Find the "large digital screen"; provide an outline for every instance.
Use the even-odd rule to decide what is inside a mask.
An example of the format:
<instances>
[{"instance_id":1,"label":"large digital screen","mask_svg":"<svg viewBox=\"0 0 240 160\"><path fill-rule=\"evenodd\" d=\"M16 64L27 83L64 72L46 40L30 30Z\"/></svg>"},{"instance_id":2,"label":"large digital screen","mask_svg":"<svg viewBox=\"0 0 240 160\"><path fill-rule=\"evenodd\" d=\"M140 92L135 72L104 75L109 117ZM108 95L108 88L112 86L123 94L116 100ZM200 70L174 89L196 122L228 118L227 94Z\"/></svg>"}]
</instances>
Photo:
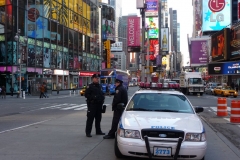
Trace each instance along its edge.
<instances>
[{"instance_id":1,"label":"large digital screen","mask_svg":"<svg viewBox=\"0 0 240 160\"><path fill-rule=\"evenodd\" d=\"M239 36L240 30L239 25L235 25L237 26L232 26L230 33L231 33L230 36L230 56L229 54L230 59L236 59L240 58L240 34Z\"/></svg>"},{"instance_id":2,"label":"large digital screen","mask_svg":"<svg viewBox=\"0 0 240 160\"><path fill-rule=\"evenodd\" d=\"M224 63L209 63L208 66L208 74L211 75L236 75L236 74L240 75L240 62L226 62Z\"/></svg>"},{"instance_id":3,"label":"large digital screen","mask_svg":"<svg viewBox=\"0 0 240 160\"><path fill-rule=\"evenodd\" d=\"M147 6L145 14L147 16L158 16L158 0L146 0L145 3Z\"/></svg>"},{"instance_id":4,"label":"large digital screen","mask_svg":"<svg viewBox=\"0 0 240 160\"><path fill-rule=\"evenodd\" d=\"M228 44L227 46L228 42L227 43L228 39L228 36L229 30L230 29L226 28L225 29L215 33L215 34L212 35L211 40L212 48L211 46L211 51L212 61L217 61L226 60L227 58Z\"/></svg>"},{"instance_id":5,"label":"large digital screen","mask_svg":"<svg viewBox=\"0 0 240 160\"><path fill-rule=\"evenodd\" d=\"M145 27L147 28L154 29L159 28L158 21L158 17L147 17L145 20Z\"/></svg>"},{"instance_id":6,"label":"large digital screen","mask_svg":"<svg viewBox=\"0 0 240 160\"><path fill-rule=\"evenodd\" d=\"M217 31L222 29L231 24L231 11L232 7L231 0L203 0L202 3L202 31Z\"/></svg>"}]
</instances>

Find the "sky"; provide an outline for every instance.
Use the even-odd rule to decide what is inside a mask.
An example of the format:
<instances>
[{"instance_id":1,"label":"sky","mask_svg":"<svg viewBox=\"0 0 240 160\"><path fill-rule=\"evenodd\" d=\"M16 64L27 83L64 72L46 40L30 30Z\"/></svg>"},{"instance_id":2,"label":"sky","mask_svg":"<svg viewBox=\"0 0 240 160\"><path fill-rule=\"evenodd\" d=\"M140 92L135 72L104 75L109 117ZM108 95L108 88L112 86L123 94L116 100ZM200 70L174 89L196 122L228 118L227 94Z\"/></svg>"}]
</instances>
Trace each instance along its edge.
<instances>
[{"instance_id":1,"label":"sky","mask_svg":"<svg viewBox=\"0 0 240 160\"><path fill-rule=\"evenodd\" d=\"M186 65L189 60L189 56L187 40L187 35L188 33L190 38L191 37L193 29L193 11L192 0L168 0L168 8L172 8L173 10L177 10L177 15L178 23L180 23L180 50L183 54L184 58L184 63L182 64ZM134 13L138 14L140 17L140 12L137 8L136 10L136 0L122 0L122 15L126 15Z\"/></svg>"}]
</instances>

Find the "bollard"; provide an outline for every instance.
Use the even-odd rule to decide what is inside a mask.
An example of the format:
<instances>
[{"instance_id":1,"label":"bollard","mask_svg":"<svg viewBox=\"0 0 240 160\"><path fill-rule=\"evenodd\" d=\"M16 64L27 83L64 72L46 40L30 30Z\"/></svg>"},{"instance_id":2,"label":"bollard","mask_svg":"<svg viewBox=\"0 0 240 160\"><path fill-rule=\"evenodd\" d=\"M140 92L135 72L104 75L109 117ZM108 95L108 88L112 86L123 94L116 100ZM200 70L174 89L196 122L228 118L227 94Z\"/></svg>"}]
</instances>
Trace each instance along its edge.
<instances>
[{"instance_id":1,"label":"bollard","mask_svg":"<svg viewBox=\"0 0 240 160\"><path fill-rule=\"evenodd\" d=\"M225 98L218 98L217 103L218 101L217 108L217 116L227 116L228 115L227 108L227 99Z\"/></svg>"},{"instance_id":2,"label":"bollard","mask_svg":"<svg viewBox=\"0 0 240 160\"><path fill-rule=\"evenodd\" d=\"M25 91L23 91L23 99L25 99Z\"/></svg>"},{"instance_id":3,"label":"bollard","mask_svg":"<svg viewBox=\"0 0 240 160\"><path fill-rule=\"evenodd\" d=\"M74 97L75 95L75 90L74 92Z\"/></svg>"},{"instance_id":4,"label":"bollard","mask_svg":"<svg viewBox=\"0 0 240 160\"><path fill-rule=\"evenodd\" d=\"M230 122L234 124L239 124L240 122L240 101L232 100L231 103L231 109Z\"/></svg>"},{"instance_id":5,"label":"bollard","mask_svg":"<svg viewBox=\"0 0 240 160\"><path fill-rule=\"evenodd\" d=\"M71 95L71 91L69 91L70 97Z\"/></svg>"}]
</instances>

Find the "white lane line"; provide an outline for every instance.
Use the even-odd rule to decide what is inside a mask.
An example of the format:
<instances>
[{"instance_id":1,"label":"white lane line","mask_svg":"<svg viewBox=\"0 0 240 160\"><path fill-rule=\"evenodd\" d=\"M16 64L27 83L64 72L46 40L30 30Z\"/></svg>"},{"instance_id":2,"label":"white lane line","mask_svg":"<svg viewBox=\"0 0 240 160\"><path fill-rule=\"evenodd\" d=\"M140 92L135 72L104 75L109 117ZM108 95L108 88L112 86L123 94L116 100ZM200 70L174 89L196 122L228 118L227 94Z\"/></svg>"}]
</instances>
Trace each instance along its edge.
<instances>
[{"instance_id":1,"label":"white lane line","mask_svg":"<svg viewBox=\"0 0 240 160\"><path fill-rule=\"evenodd\" d=\"M58 106L67 105L69 104L58 104L60 105L56 105L47 107L39 108L42 109L53 108Z\"/></svg>"},{"instance_id":2,"label":"white lane line","mask_svg":"<svg viewBox=\"0 0 240 160\"><path fill-rule=\"evenodd\" d=\"M67 110L81 107L82 106L86 106L88 104L82 104L80 105L73 106L71 107L63 108L60 110Z\"/></svg>"},{"instance_id":3,"label":"white lane line","mask_svg":"<svg viewBox=\"0 0 240 160\"><path fill-rule=\"evenodd\" d=\"M46 120L34 123L27 125L26 125L19 127L7 130L3 131L0 132L0 134L12 131L24 128L38 124L40 124L51 120L52 119L47 119L49 120Z\"/></svg>"},{"instance_id":4,"label":"white lane line","mask_svg":"<svg viewBox=\"0 0 240 160\"><path fill-rule=\"evenodd\" d=\"M215 112L217 112L217 107L209 107Z\"/></svg>"},{"instance_id":5,"label":"white lane line","mask_svg":"<svg viewBox=\"0 0 240 160\"><path fill-rule=\"evenodd\" d=\"M83 107L75 109L73 109L77 111L87 109L87 106Z\"/></svg>"},{"instance_id":6,"label":"white lane line","mask_svg":"<svg viewBox=\"0 0 240 160\"><path fill-rule=\"evenodd\" d=\"M51 109L62 108L66 106L67 105L68 106L72 106L77 104L63 104L63 105L50 108Z\"/></svg>"}]
</instances>

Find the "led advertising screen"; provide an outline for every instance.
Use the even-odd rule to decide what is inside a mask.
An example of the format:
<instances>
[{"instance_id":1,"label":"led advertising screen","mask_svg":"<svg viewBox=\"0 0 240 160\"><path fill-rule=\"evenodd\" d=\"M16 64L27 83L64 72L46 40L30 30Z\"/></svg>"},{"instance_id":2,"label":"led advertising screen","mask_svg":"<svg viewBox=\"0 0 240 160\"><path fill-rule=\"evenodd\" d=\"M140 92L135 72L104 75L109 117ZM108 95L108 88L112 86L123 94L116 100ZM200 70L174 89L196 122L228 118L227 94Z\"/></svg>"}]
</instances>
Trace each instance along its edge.
<instances>
[{"instance_id":1,"label":"led advertising screen","mask_svg":"<svg viewBox=\"0 0 240 160\"><path fill-rule=\"evenodd\" d=\"M212 35L211 40L212 45L211 47L211 51L212 61L217 61L226 60L227 58L228 44L227 46L228 36L227 38L229 30L230 29L226 28L225 29L215 33L215 34Z\"/></svg>"},{"instance_id":2,"label":"led advertising screen","mask_svg":"<svg viewBox=\"0 0 240 160\"><path fill-rule=\"evenodd\" d=\"M208 60L207 53L207 40L194 40L196 41L191 41L191 66L198 66L202 65L207 64L207 58Z\"/></svg>"},{"instance_id":3,"label":"led advertising screen","mask_svg":"<svg viewBox=\"0 0 240 160\"><path fill-rule=\"evenodd\" d=\"M231 0L203 0L202 3L202 31L217 31L222 29L231 24L231 9L232 7Z\"/></svg>"},{"instance_id":4,"label":"led advertising screen","mask_svg":"<svg viewBox=\"0 0 240 160\"><path fill-rule=\"evenodd\" d=\"M103 19L102 22L102 38L105 40L114 40L115 38L115 22L111 21L112 20Z\"/></svg>"},{"instance_id":5,"label":"led advertising screen","mask_svg":"<svg viewBox=\"0 0 240 160\"><path fill-rule=\"evenodd\" d=\"M233 26L231 29L230 34L231 32L230 37L230 53L229 58L232 59L236 59L240 58L240 29L238 24L237 26Z\"/></svg>"},{"instance_id":6,"label":"led advertising screen","mask_svg":"<svg viewBox=\"0 0 240 160\"><path fill-rule=\"evenodd\" d=\"M145 28L149 28L154 29L159 28L158 21L158 17L147 17L145 20Z\"/></svg>"},{"instance_id":7,"label":"led advertising screen","mask_svg":"<svg viewBox=\"0 0 240 160\"><path fill-rule=\"evenodd\" d=\"M240 75L240 62L225 62L223 63L209 63L208 66L208 74L211 75Z\"/></svg>"},{"instance_id":8,"label":"led advertising screen","mask_svg":"<svg viewBox=\"0 0 240 160\"><path fill-rule=\"evenodd\" d=\"M145 13L146 16L158 16L158 0L145 0L145 3L147 6Z\"/></svg>"}]
</instances>

